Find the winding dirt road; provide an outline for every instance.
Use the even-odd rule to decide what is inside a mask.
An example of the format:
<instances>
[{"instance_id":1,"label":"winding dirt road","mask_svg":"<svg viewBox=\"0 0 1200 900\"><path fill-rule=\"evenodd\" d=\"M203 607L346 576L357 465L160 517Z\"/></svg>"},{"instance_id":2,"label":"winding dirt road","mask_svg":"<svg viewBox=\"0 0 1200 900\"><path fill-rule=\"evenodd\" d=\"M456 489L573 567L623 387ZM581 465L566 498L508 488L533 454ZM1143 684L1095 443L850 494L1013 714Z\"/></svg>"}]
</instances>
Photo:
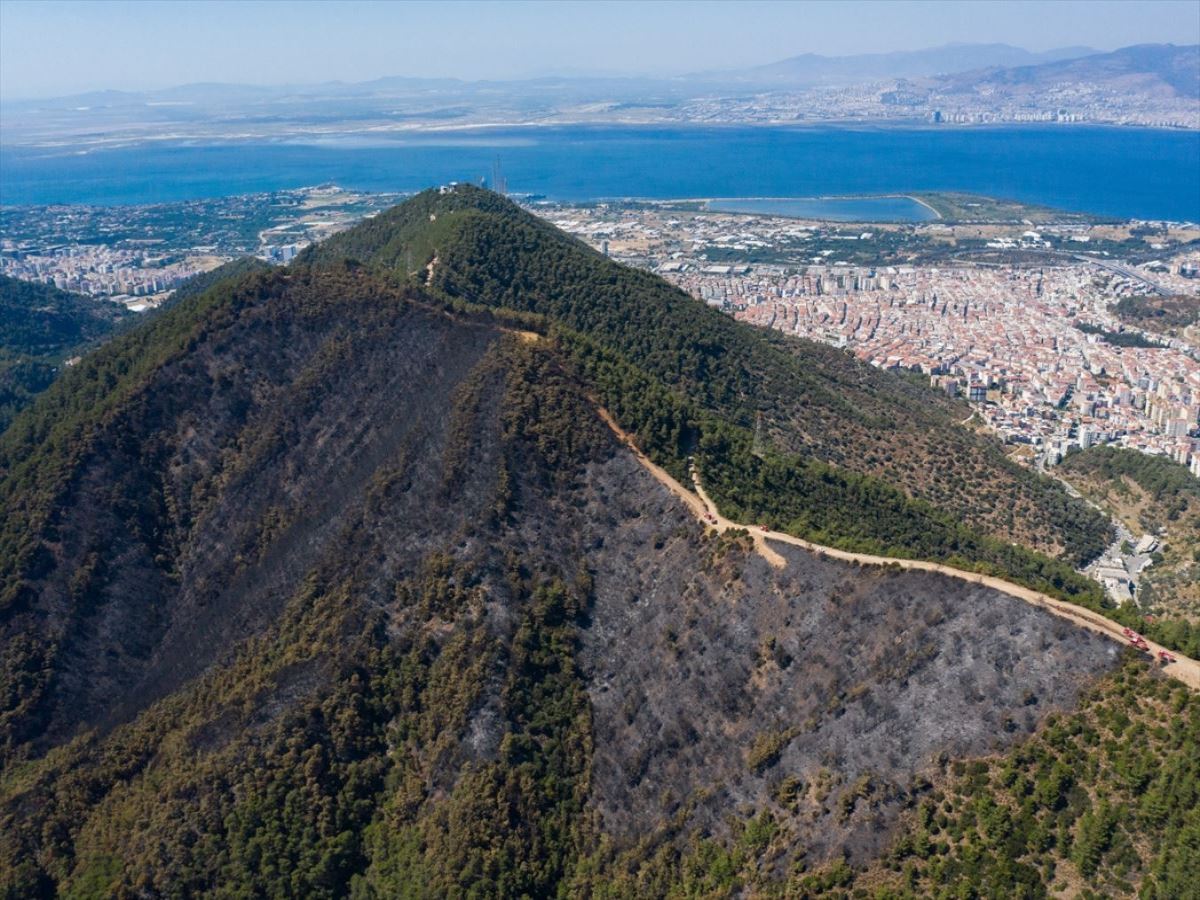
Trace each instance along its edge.
<instances>
[{"instance_id":1,"label":"winding dirt road","mask_svg":"<svg viewBox=\"0 0 1200 900\"><path fill-rule=\"evenodd\" d=\"M653 477L677 497L708 527L720 532L742 530L751 536L759 553L774 567L786 566L785 558L769 544L773 541L788 544L835 559L866 565L897 566L902 569L932 572L994 589L1041 608L1052 614L1125 645L1130 644L1120 625L1090 610L993 576L984 575L929 561L885 557L852 552L813 543L785 533L735 522L721 515L715 504L704 490L694 469L692 473L695 492L689 491L668 473L649 459L603 407L598 407L599 415ZM1200 692L1200 662L1171 651L1176 661L1162 666L1162 672ZM1165 648L1147 640L1150 654L1156 659Z\"/></svg>"}]
</instances>

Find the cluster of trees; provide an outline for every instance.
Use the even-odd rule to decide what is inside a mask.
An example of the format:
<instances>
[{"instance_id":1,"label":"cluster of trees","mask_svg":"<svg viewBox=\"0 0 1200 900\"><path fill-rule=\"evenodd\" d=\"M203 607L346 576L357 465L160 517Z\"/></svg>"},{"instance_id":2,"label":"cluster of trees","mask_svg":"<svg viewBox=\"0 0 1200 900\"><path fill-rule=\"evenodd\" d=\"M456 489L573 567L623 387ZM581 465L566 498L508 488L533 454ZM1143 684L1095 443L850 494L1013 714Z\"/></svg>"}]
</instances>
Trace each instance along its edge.
<instances>
[{"instance_id":1,"label":"cluster of trees","mask_svg":"<svg viewBox=\"0 0 1200 900\"><path fill-rule=\"evenodd\" d=\"M888 861L910 889L925 896L951 896L949 885L967 882L986 896L1047 896L1051 887L1080 880L1102 896L1138 894L1150 898L1187 897L1194 891L1193 874L1200 866L1200 755L1193 752L1200 738L1200 701L1186 687L1154 676L1140 662L1129 662L1090 695L1076 714L1052 716L1038 735L1003 758L954 765L952 781L919 803L912 827L892 851Z\"/></svg>"},{"instance_id":2,"label":"cluster of trees","mask_svg":"<svg viewBox=\"0 0 1200 900\"><path fill-rule=\"evenodd\" d=\"M421 612L424 617L398 637L390 635L384 613L363 607L350 583L310 584L272 639L250 647L232 666L103 740L88 736L27 771L23 789L0 788L0 891L9 896L205 895L234 889L265 897L344 897L447 896L472 890L477 896L551 896L581 855L590 743L586 695L574 659L578 616L588 600L579 585L515 568L506 573L517 627L507 639L490 633L482 615L481 573L434 555L421 575L395 584L395 616ZM499 756L475 761L463 745L473 715L499 673ZM285 712L263 723L256 709L303 683L301 673L330 667L329 688L288 704Z\"/></svg>"},{"instance_id":3,"label":"cluster of trees","mask_svg":"<svg viewBox=\"0 0 1200 900\"><path fill-rule=\"evenodd\" d=\"M269 263L251 256L231 260L211 270L194 275L180 283L172 292L170 297L156 309L160 312L191 298L200 296L215 286L224 282L234 282L247 275L267 273L273 268Z\"/></svg>"},{"instance_id":4,"label":"cluster of trees","mask_svg":"<svg viewBox=\"0 0 1200 900\"><path fill-rule=\"evenodd\" d=\"M1099 326L1081 322L1075 322L1076 327L1082 332L1099 336L1104 342L1117 347L1134 348L1149 348L1159 347L1163 345L1149 339L1138 332L1112 331Z\"/></svg>"},{"instance_id":5,"label":"cluster of trees","mask_svg":"<svg viewBox=\"0 0 1200 900\"><path fill-rule=\"evenodd\" d=\"M54 356L105 336L118 324L132 315L119 304L57 289L53 286L24 281L0 274L0 319L5 325L0 343L6 350L37 356Z\"/></svg>"},{"instance_id":6,"label":"cluster of trees","mask_svg":"<svg viewBox=\"0 0 1200 900\"><path fill-rule=\"evenodd\" d=\"M1047 593L1102 609L1107 605L1098 586L1065 563L1012 544L991 538L963 525L950 514L920 500L914 500L886 482L836 468L811 459L768 452L755 455L749 434L726 427L707 428L698 450L707 486L736 520L752 522L759 521L816 542L854 551L889 556L938 560L965 569L1006 577Z\"/></svg>"},{"instance_id":7,"label":"cluster of trees","mask_svg":"<svg viewBox=\"0 0 1200 900\"><path fill-rule=\"evenodd\" d=\"M0 433L4 430L15 415L31 403L34 397L47 388L66 359L83 352L108 335L131 316L125 308L114 303L60 290L52 286L33 283L0 275L0 384Z\"/></svg>"},{"instance_id":8,"label":"cluster of trees","mask_svg":"<svg viewBox=\"0 0 1200 900\"><path fill-rule=\"evenodd\" d=\"M1131 449L1108 446L1099 446L1070 452L1062 461L1062 470L1067 473L1116 482L1127 477L1137 484L1161 507L1166 519L1170 520L1194 500L1200 500L1200 481L1184 466L1165 456L1154 456Z\"/></svg>"},{"instance_id":9,"label":"cluster of trees","mask_svg":"<svg viewBox=\"0 0 1200 900\"><path fill-rule=\"evenodd\" d=\"M1186 327L1200 321L1200 299L1193 296L1177 295L1172 297L1131 296L1120 298L1114 309L1122 320L1156 330L1168 330Z\"/></svg>"},{"instance_id":10,"label":"cluster of trees","mask_svg":"<svg viewBox=\"0 0 1200 900\"><path fill-rule=\"evenodd\" d=\"M726 514L738 521L761 522L815 542L863 553L941 561L969 570L998 575L1103 612L1114 611L1099 586L1064 562L980 533L929 503L914 499L883 480L832 466L807 456L756 448L753 430L729 424L687 402L632 365L581 336L558 329L553 333L579 364L583 380L595 387L601 400L637 439L644 451L686 485L689 479L687 457L695 459L706 488Z\"/></svg>"}]
</instances>

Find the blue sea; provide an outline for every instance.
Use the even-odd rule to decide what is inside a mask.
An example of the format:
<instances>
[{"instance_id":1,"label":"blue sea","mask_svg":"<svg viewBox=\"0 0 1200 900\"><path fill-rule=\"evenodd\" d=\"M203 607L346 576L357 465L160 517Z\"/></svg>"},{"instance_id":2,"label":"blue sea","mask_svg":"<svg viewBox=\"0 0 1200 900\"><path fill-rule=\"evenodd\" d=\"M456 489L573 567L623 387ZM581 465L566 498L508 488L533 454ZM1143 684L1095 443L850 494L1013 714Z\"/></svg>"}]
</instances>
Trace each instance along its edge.
<instances>
[{"instance_id":1,"label":"blue sea","mask_svg":"<svg viewBox=\"0 0 1200 900\"><path fill-rule=\"evenodd\" d=\"M569 201L617 197L668 198L755 197L790 198L896 194L933 190L962 191L1117 217L1200 221L1200 133L1167 130L1039 126L973 129L806 127L628 127L503 128L423 135L393 140L140 146L80 153L0 147L0 205L67 203L106 204L158 203L331 183L367 191L410 191L453 180L479 181L499 158L510 190Z\"/></svg>"}]
</instances>

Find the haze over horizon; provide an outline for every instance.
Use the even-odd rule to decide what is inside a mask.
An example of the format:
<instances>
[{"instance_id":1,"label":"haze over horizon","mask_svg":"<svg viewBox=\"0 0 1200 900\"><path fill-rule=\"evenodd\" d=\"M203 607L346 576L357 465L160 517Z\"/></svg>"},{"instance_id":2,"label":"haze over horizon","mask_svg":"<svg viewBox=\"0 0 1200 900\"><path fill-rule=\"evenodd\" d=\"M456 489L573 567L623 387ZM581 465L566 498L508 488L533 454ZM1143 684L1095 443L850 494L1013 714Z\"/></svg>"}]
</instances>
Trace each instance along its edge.
<instances>
[{"instance_id":1,"label":"haze over horizon","mask_svg":"<svg viewBox=\"0 0 1200 900\"><path fill-rule=\"evenodd\" d=\"M0 4L0 97L8 101L45 98L99 90L141 91L204 82L269 85L367 81L392 76L509 80L548 76L667 76L761 65L808 53L837 56L919 50L954 43L1006 43L1035 52L1082 45L1105 51L1140 43L1200 44L1200 17L1189 0L1091 3L1062 2L826 3L579 3L548 5L533 3L346 3L104 2L51 4L4 0Z\"/></svg>"}]
</instances>

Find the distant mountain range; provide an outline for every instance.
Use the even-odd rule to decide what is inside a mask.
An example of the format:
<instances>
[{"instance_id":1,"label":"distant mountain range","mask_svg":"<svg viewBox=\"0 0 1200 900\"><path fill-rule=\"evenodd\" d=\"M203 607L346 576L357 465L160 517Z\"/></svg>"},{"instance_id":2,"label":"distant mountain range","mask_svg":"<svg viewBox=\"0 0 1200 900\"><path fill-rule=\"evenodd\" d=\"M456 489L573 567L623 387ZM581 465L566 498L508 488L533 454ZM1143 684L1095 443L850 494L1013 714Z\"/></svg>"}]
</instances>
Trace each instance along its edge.
<instances>
[{"instance_id":1,"label":"distant mountain range","mask_svg":"<svg viewBox=\"0 0 1200 900\"><path fill-rule=\"evenodd\" d=\"M1200 99L1200 47L1147 44L1123 48L1109 53L1099 53L1073 58L1065 58L1036 65L982 68L943 77L942 82L947 90L969 91L1024 90L1043 89L1066 83L1075 83L1106 87L1131 93L1138 92L1153 95Z\"/></svg>"},{"instance_id":2,"label":"distant mountain range","mask_svg":"<svg viewBox=\"0 0 1200 900\"><path fill-rule=\"evenodd\" d=\"M696 78L739 83L771 85L792 85L826 83L850 83L951 74L991 67L1035 66L1086 57L1101 52L1089 47L1066 47L1037 53L1005 44L981 44L953 43L944 46L920 50L832 57L809 53L765 65L745 69L714 73Z\"/></svg>"},{"instance_id":3,"label":"distant mountain range","mask_svg":"<svg viewBox=\"0 0 1200 900\"><path fill-rule=\"evenodd\" d=\"M364 82L266 86L202 83L142 92L99 91L68 97L0 103L4 145L49 146L134 143L170 135L176 140L291 139L369 134L376 141L396 132L502 124L781 124L791 122L937 120L936 111L951 108L950 122L1061 121L1200 128L1200 46L1140 45L1105 53L1076 46L1037 53L1003 44L954 44L925 50L837 57L808 54L742 70L695 73L672 78L552 77L514 81L483 81L390 77Z\"/></svg>"},{"instance_id":4,"label":"distant mountain range","mask_svg":"<svg viewBox=\"0 0 1200 900\"><path fill-rule=\"evenodd\" d=\"M466 81L458 79L391 76L363 82L334 81L309 84L262 85L204 82L138 92L104 90L55 98L5 102L5 107L14 110L87 106L108 107L149 104L202 106L235 103L283 102L305 98L379 98L417 95L459 97L483 93L554 97L580 95L624 95L652 93L687 96L699 88L735 91L797 88L816 85L845 85L905 79L942 78L947 85L1041 83L1053 80L1092 81L1135 76L1158 79L1182 96L1200 97L1200 45L1144 44L1105 53L1082 45L1035 52L1005 44L953 44L921 50L833 57L809 53L751 68L693 73L674 78L608 77L547 77L510 81Z\"/></svg>"}]
</instances>

